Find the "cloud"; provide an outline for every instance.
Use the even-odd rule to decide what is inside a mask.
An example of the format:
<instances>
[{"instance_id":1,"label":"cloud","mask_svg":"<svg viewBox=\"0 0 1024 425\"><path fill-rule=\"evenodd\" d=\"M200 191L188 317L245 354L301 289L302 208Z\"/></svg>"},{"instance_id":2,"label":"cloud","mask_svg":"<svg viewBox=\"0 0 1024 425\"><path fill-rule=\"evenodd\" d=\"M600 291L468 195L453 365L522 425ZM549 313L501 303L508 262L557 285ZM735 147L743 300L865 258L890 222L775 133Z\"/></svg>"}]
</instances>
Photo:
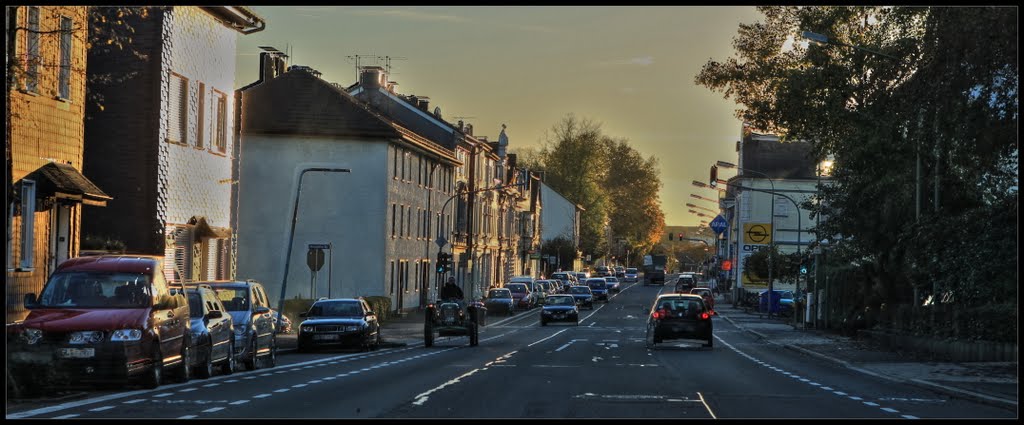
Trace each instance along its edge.
<instances>
[{"instance_id":1,"label":"cloud","mask_svg":"<svg viewBox=\"0 0 1024 425\"><path fill-rule=\"evenodd\" d=\"M455 15L439 14L408 10L398 10L400 9L390 10L372 9L370 10L359 10L349 11L349 13L357 15L370 16L392 17L400 19L412 20L429 21L464 22L469 22L468 19Z\"/></svg>"},{"instance_id":2,"label":"cloud","mask_svg":"<svg viewBox=\"0 0 1024 425\"><path fill-rule=\"evenodd\" d=\"M637 57L629 59L623 60L617 60L601 62L597 65L608 66L631 65L646 66L652 65L655 59L651 56L645 56L643 57Z\"/></svg>"}]
</instances>

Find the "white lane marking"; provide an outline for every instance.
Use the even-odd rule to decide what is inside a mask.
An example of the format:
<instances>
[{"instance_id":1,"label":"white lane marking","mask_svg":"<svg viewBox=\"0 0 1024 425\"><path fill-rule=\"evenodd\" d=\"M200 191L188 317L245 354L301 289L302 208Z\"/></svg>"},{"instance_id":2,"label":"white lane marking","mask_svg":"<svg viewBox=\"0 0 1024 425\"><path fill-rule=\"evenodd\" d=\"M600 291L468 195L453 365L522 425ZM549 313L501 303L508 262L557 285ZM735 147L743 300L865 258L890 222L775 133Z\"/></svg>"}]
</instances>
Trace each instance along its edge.
<instances>
[{"instance_id":1,"label":"white lane marking","mask_svg":"<svg viewBox=\"0 0 1024 425\"><path fill-rule=\"evenodd\" d=\"M225 381L227 383L235 383L240 381L236 379L234 379Z\"/></svg>"},{"instance_id":2,"label":"white lane marking","mask_svg":"<svg viewBox=\"0 0 1024 425\"><path fill-rule=\"evenodd\" d=\"M192 419L197 417L197 415L186 415L182 416L177 418L178 419Z\"/></svg>"},{"instance_id":3,"label":"white lane marking","mask_svg":"<svg viewBox=\"0 0 1024 425\"><path fill-rule=\"evenodd\" d=\"M248 376L243 378L243 379L247 380L256 379L256 377L252 376Z\"/></svg>"},{"instance_id":4,"label":"white lane marking","mask_svg":"<svg viewBox=\"0 0 1024 425\"><path fill-rule=\"evenodd\" d=\"M146 401L146 399L134 399L136 400L132 400L123 402L125 404L133 404L141 402Z\"/></svg>"},{"instance_id":5,"label":"white lane marking","mask_svg":"<svg viewBox=\"0 0 1024 425\"><path fill-rule=\"evenodd\" d=\"M878 407L879 405L879 404L872 402L864 401L863 404L874 407Z\"/></svg>"},{"instance_id":6,"label":"white lane marking","mask_svg":"<svg viewBox=\"0 0 1024 425\"><path fill-rule=\"evenodd\" d=\"M821 386L821 384L814 382L808 382L809 385L816 386Z\"/></svg>"},{"instance_id":7,"label":"white lane marking","mask_svg":"<svg viewBox=\"0 0 1024 425\"><path fill-rule=\"evenodd\" d=\"M908 419L919 419L918 417L911 415L901 415L903 418Z\"/></svg>"},{"instance_id":8,"label":"white lane marking","mask_svg":"<svg viewBox=\"0 0 1024 425\"><path fill-rule=\"evenodd\" d=\"M555 350L553 350L557 352L562 350L568 347L572 344L578 340L574 339L572 340L560 347Z\"/></svg>"},{"instance_id":9,"label":"white lane marking","mask_svg":"<svg viewBox=\"0 0 1024 425\"><path fill-rule=\"evenodd\" d=\"M531 347L542 342L552 338L556 336L561 333L565 332L568 329L564 329L562 330L557 332L547 337L537 341L528 345L528 347Z\"/></svg>"},{"instance_id":10,"label":"white lane marking","mask_svg":"<svg viewBox=\"0 0 1024 425\"><path fill-rule=\"evenodd\" d=\"M309 384L295 384L297 385L293 385L292 388L299 388L307 386Z\"/></svg>"},{"instance_id":11,"label":"white lane marking","mask_svg":"<svg viewBox=\"0 0 1024 425\"><path fill-rule=\"evenodd\" d=\"M211 413L226 409L224 408L226 407L215 407L201 411L204 413Z\"/></svg>"},{"instance_id":12,"label":"white lane marking","mask_svg":"<svg viewBox=\"0 0 1024 425\"><path fill-rule=\"evenodd\" d=\"M68 414L66 415L59 416L52 418L55 419L67 419L79 416L79 414Z\"/></svg>"},{"instance_id":13,"label":"white lane marking","mask_svg":"<svg viewBox=\"0 0 1024 425\"><path fill-rule=\"evenodd\" d=\"M271 373L263 373L265 374L261 374L258 376L262 377L266 377L271 375Z\"/></svg>"},{"instance_id":14,"label":"white lane marking","mask_svg":"<svg viewBox=\"0 0 1024 425\"><path fill-rule=\"evenodd\" d=\"M863 399L861 397L853 396L848 396L850 399L859 401Z\"/></svg>"},{"instance_id":15,"label":"white lane marking","mask_svg":"<svg viewBox=\"0 0 1024 425\"><path fill-rule=\"evenodd\" d=\"M261 394L254 396L252 397L254 398L264 398L272 396L272 394L266 393L262 394Z\"/></svg>"},{"instance_id":16,"label":"white lane marking","mask_svg":"<svg viewBox=\"0 0 1024 425\"><path fill-rule=\"evenodd\" d=\"M174 393L164 393L160 394L154 395L154 397L166 397L171 395Z\"/></svg>"},{"instance_id":17,"label":"white lane marking","mask_svg":"<svg viewBox=\"0 0 1024 425\"><path fill-rule=\"evenodd\" d=\"M219 386L221 384L217 383L213 383L209 384L203 385L203 387L207 388Z\"/></svg>"},{"instance_id":18,"label":"white lane marking","mask_svg":"<svg viewBox=\"0 0 1024 425\"><path fill-rule=\"evenodd\" d=\"M881 408L881 410L892 413L899 413L899 411L891 408L885 407Z\"/></svg>"},{"instance_id":19,"label":"white lane marking","mask_svg":"<svg viewBox=\"0 0 1024 425\"><path fill-rule=\"evenodd\" d=\"M705 407L713 419L717 419L717 416L716 416L708 405L702 394L700 392L696 392L699 397L701 402Z\"/></svg>"},{"instance_id":20,"label":"white lane marking","mask_svg":"<svg viewBox=\"0 0 1024 425\"><path fill-rule=\"evenodd\" d=\"M95 409L91 409L88 411L97 412L113 409L116 406L102 406L104 407L93 408Z\"/></svg>"},{"instance_id":21,"label":"white lane marking","mask_svg":"<svg viewBox=\"0 0 1024 425\"><path fill-rule=\"evenodd\" d=\"M188 388L180 390L177 392L182 393L195 391L198 389L193 387L192 388Z\"/></svg>"},{"instance_id":22,"label":"white lane marking","mask_svg":"<svg viewBox=\"0 0 1024 425\"><path fill-rule=\"evenodd\" d=\"M597 323L595 322L593 322L587 327L595 327L593 326Z\"/></svg>"},{"instance_id":23,"label":"white lane marking","mask_svg":"<svg viewBox=\"0 0 1024 425\"><path fill-rule=\"evenodd\" d=\"M313 384L320 383L323 381L321 380L313 380L306 383L309 384Z\"/></svg>"},{"instance_id":24,"label":"white lane marking","mask_svg":"<svg viewBox=\"0 0 1024 425\"><path fill-rule=\"evenodd\" d=\"M244 404L249 402L251 400L239 400L228 404L235 405L239 405Z\"/></svg>"},{"instance_id":25,"label":"white lane marking","mask_svg":"<svg viewBox=\"0 0 1024 425\"><path fill-rule=\"evenodd\" d=\"M486 370L487 366L488 366L496 361L505 361L518 351L512 351L512 352L504 354L494 361L488 363L482 368L474 369L459 376L441 385L416 396L412 404L418 406L422 405L429 400L429 395L442 389L450 385L453 385L461 381L462 379L470 376L481 370Z\"/></svg>"},{"instance_id":26,"label":"white lane marking","mask_svg":"<svg viewBox=\"0 0 1024 425\"><path fill-rule=\"evenodd\" d=\"M834 394L838 395L843 396L847 395L847 393L840 391L833 391Z\"/></svg>"},{"instance_id":27,"label":"white lane marking","mask_svg":"<svg viewBox=\"0 0 1024 425\"><path fill-rule=\"evenodd\" d=\"M820 388L827 391L833 391L833 388L825 386L821 386Z\"/></svg>"},{"instance_id":28,"label":"white lane marking","mask_svg":"<svg viewBox=\"0 0 1024 425\"><path fill-rule=\"evenodd\" d=\"M286 392L291 390L288 388L284 388L282 389L274 390L273 392L277 393L281 393Z\"/></svg>"}]
</instances>

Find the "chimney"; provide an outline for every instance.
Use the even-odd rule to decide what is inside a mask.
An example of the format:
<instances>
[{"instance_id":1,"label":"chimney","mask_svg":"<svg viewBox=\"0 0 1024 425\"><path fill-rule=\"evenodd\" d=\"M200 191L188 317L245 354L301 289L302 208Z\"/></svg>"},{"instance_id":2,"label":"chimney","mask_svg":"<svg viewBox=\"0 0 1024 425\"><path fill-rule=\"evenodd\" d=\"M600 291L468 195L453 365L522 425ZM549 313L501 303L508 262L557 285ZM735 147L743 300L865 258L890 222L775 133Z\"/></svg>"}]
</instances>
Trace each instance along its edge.
<instances>
[{"instance_id":1,"label":"chimney","mask_svg":"<svg viewBox=\"0 0 1024 425\"><path fill-rule=\"evenodd\" d=\"M473 128L472 124L467 123L466 125L465 123L465 133L470 136L474 135L473 134Z\"/></svg>"},{"instance_id":2,"label":"chimney","mask_svg":"<svg viewBox=\"0 0 1024 425\"><path fill-rule=\"evenodd\" d=\"M376 66L367 66L361 67L359 83L366 90L376 89L382 87L386 87L387 81L383 68Z\"/></svg>"},{"instance_id":3,"label":"chimney","mask_svg":"<svg viewBox=\"0 0 1024 425\"><path fill-rule=\"evenodd\" d=\"M277 61L274 54L265 51L260 53L260 81L267 81L279 75L277 71Z\"/></svg>"},{"instance_id":4,"label":"chimney","mask_svg":"<svg viewBox=\"0 0 1024 425\"><path fill-rule=\"evenodd\" d=\"M388 91L395 95L396 92L396 88L399 84L397 82L393 81L388 81L388 85L387 87Z\"/></svg>"},{"instance_id":5,"label":"chimney","mask_svg":"<svg viewBox=\"0 0 1024 425\"><path fill-rule=\"evenodd\" d=\"M429 112L428 107L429 109L429 97L417 97L416 106L421 110L425 112Z\"/></svg>"}]
</instances>

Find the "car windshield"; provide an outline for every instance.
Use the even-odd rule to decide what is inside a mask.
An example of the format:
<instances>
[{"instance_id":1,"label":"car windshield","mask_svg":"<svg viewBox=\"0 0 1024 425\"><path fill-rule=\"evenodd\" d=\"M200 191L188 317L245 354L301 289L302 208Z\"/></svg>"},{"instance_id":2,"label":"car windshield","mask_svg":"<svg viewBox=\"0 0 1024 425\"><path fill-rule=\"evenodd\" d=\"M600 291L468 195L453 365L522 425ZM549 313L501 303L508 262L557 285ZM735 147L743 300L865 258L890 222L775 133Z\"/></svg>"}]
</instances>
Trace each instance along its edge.
<instances>
[{"instance_id":1,"label":"car windshield","mask_svg":"<svg viewBox=\"0 0 1024 425\"><path fill-rule=\"evenodd\" d=\"M308 316L327 317L357 317L362 315L362 309L358 302L352 301L331 301L329 302L319 302L314 304L309 311Z\"/></svg>"},{"instance_id":2,"label":"car windshield","mask_svg":"<svg viewBox=\"0 0 1024 425\"><path fill-rule=\"evenodd\" d=\"M507 289L505 290L495 289L488 292L488 298L511 298L511 292Z\"/></svg>"},{"instance_id":3,"label":"car windshield","mask_svg":"<svg viewBox=\"0 0 1024 425\"><path fill-rule=\"evenodd\" d=\"M546 305L574 305L575 301L572 297L562 296L547 297Z\"/></svg>"},{"instance_id":4,"label":"car windshield","mask_svg":"<svg viewBox=\"0 0 1024 425\"><path fill-rule=\"evenodd\" d=\"M570 293L573 294L589 294L592 292L586 287L575 286L570 288Z\"/></svg>"},{"instance_id":5,"label":"car windshield","mask_svg":"<svg viewBox=\"0 0 1024 425\"><path fill-rule=\"evenodd\" d=\"M637 273L637 269L633 268L627 268L625 271L625 273L630 274L635 274Z\"/></svg>"},{"instance_id":6,"label":"car windshield","mask_svg":"<svg viewBox=\"0 0 1024 425\"><path fill-rule=\"evenodd\" d=\"M516 293L523 293L527 292L527 287L523 284L517 284L515 285L508 285L507 287L511 292Z\"/></svg>"},{"instance_id":7,"label":"car windshield","mask_svg":"<svg viewBox=\"0 0 1024 425\"><path fill-rule=\"evenodd\" d=\"M242 287L240 288L215 288L218 298L225 307L227 311L250 311L250 305L247 288Z\"/></svg>"},{"instance_id":8,"label":"car windshield","mask_svg":"<svg viewBox=\"0 0 1024 425\"><path fill-rule=\"evenodd\" d=\"M602 288L605 286L606 282L603 280L593 280L593 279L587 281L588 286L592 288Z\"/></svg>"},{"instance_id":9,"label":"car windshield","mask_svg":"<svg viewBox=\"0 0 1024 425\"><path fill-rule=\"evenodd\" d=\"M39 306L53 308L144 308L152 305L152 298L149 277L143 274L110 272L67 272L54 274L46 285L39 297Z\"/></svg>"},{"instance_id":10,"label":"car windshield","mask_svg":"<svg viewBox=\"0 0 1024 425\"><path fill-rule=\"evenodd\" d=\"M617 278L608 277L604 279L607 280L605 281L611 283L613 282L617 282Z\"/></svg>"},{"instance_id":11,"label":"car windshield","mask_svg":"<svg viewBox=\"0 0 1024 425\"><path fill-rule=\"evenodd\" d=\"M698 314L703 311L703 305L702 301L694 298L664 298L657 301L655 310L665 310L671 313L683 313L683 317L694 317Z\"/></svg>"}]
</instances>

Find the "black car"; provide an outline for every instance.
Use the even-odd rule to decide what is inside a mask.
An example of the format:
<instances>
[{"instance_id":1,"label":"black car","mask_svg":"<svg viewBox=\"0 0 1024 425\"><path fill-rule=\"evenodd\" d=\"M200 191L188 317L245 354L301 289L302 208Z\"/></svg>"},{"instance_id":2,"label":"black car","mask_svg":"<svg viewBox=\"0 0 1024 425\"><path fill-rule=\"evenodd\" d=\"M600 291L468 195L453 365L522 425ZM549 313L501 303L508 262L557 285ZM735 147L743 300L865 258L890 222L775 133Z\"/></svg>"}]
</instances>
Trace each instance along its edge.
<instances>
[{"instance_id":1,"label":"black car","mask_svg":"<svg viewBox=\"0 0 1024 425\"><path fill-rule=\"evenodd\" d=\"M545 326L550 322L566 321L574 323L579 326L579 311L576 304L575 297L568 295L553 295L548 297L544 306L542 307L540 321L541 326Z\"/></svg>"},{"instance_id":2,"label":"black car","mask_svg":"<svg viewBox=\"0 0 1024 425\"><path fill-rule=\"evenodd\" d=\"M308 311L299 315L306 319L300 323L297 343L299 352L308 352L314 347L326 345L348 347L357 347L365 350L378 349L381 343L380 325L375 314L364 299L342 298L338 299L322 299L315 302Z\"/></svg>"},{"instance_id":3,"label":"black car","mask_svg":"<svg viewBox=\"0 0 1024 425\"><path fill-rule=\"evenodd\" d=\"M513 314L514 302L511 291L506 288L493 288L488 291L488 293L484 303L487 312L492 312L508 315Z\"/></svg>"},{"instance_id":4,"label":"black car","mask_svg":"<svg viewBox=\"0 0 1024 425\"><path fill-rule=\"evenodd\" d=\"M704 347L713 347L713 331L711 311L705 305L701 296L693 294L664 294L657 298L649 313L646 340L646 346L651 347L666 340L685 339L706 341Z\"/></svg>"},{"instance_id":5,"label":"black car","mask_svg":"<svg viewBox=\"0 0 1024 425\"><path fill-rule=\"evenodd\" d=\"M252 280L246 281L223 281L197 282L197 284L205 284L212 287L232 318L235 336L234 347L236 358L241 360L248 370L254 370L262 366L272 367L276 365L277 344L275 320L271 313L270 305L262 284Z\"/></svg>"},{"instance_id":6,"label":"black car","mask_svg":"<svg viewBox=\"0 0 1024 425\"><path fill-rule=\"evenodd\" d=\"M573 296L578 306L593 310L593 304L594 298L591 290L588 286L579 285L575 286L571 286L568 293Z\"/></svg>"},{"instance_id":7,"label":"black car","mask_svg":"<svg viewBox=\"0 0 1024 425\"><path fill-rule=\"evenodd\" d=\"M215 366L219 366L223 374L232 374L236 367L234 352L234 332L232 319L212 288L205 285L187 288L186 292L190 309L191 331L193 347L193 369L199 378L208 378L212 375Z\"/></svg>"},{"instance_id":8,"label":"black car","mask_svg":"<svg viewBox=\"0 0 1024 425\"><path fill-rule=\"evenodd\" d=\"M589 278L586 282L587 285L591 290L595 299L598 300L608 302L609 298L607 281L603 278Z\"/></svg>"}]
</instances>

